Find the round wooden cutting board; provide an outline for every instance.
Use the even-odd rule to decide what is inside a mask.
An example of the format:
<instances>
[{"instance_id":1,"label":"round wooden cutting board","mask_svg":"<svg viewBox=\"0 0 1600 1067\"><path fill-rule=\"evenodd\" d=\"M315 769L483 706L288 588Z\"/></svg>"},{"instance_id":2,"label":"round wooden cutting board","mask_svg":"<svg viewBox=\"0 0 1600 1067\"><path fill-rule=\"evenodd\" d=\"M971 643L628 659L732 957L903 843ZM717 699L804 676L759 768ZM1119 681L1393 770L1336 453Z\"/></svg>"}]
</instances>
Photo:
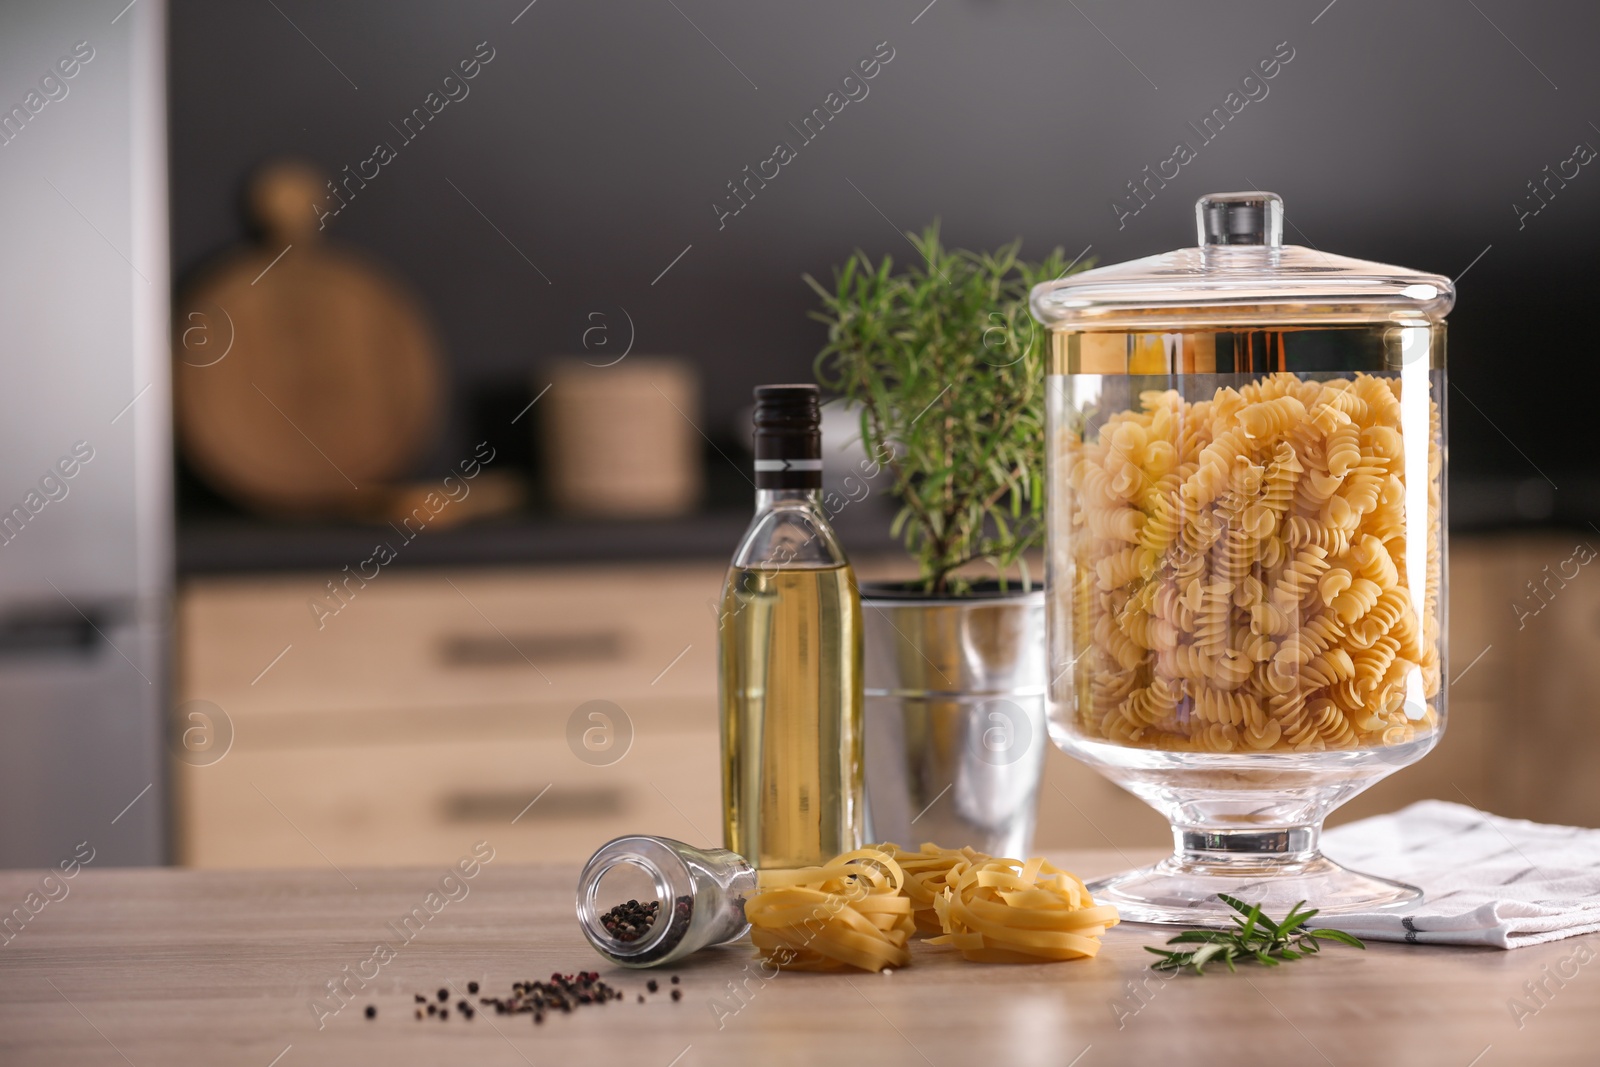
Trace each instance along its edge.
<instances>
[{"instance_id":1,"label":"round wooden cutting board","mask_svg":"<svg viewBox=\"0 0 1600 1067\"><path fill-rule=\"evenodd\" d=\"M279 163L267 167L251 182L250 206L264 243L229 254L180 295L174 315L174 389L177 428L184 455L197 473L220 493L253 510L273 515L352 516L382 511L394 484L433 436L444 400L437 344L415 298L384 271L356 255L329 248L321 239L313 205L332 201L321 175L305 164Z\"/></svg>"}]
</instances>

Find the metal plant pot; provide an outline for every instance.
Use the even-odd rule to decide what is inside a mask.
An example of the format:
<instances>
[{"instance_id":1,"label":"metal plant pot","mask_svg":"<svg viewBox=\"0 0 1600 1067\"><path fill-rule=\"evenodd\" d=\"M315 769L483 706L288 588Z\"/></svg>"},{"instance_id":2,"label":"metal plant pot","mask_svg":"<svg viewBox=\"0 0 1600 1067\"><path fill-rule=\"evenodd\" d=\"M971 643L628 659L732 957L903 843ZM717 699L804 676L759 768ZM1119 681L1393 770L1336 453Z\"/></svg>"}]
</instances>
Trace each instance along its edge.
<instances>
[{"instance_id":1,"label":"metal plant pot","mask_svg":"<svg viewBox=\"0 0 1600 1067\"><path fill-rule=\"evenodd\" d=\"M1030 851L1037 797L1048 740L1044 702L1046 683L1045 609L1042 591L1000 594L982 587L969 597L938 599L906 593L895 586L867 583L862 586L865 702L865 782L869 840L915 847L928 840L946 847L970 846L992 855L1024 858Z\"/></svg>"}]
</instances>

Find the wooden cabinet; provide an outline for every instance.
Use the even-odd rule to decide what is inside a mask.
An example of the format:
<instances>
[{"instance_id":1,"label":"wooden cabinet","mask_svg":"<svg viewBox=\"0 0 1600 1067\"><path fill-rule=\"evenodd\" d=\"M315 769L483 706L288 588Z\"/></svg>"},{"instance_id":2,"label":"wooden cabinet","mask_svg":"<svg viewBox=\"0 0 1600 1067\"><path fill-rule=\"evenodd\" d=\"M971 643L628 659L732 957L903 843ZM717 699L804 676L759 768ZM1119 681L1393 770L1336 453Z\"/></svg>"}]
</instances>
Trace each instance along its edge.
<instances>
[{"instance_id":1,"label":"wooden cabinet","mask_svg":"<svg viewBox=\"0 0 1600 1067\"><path fill-rule=\"evenodd\" d=\"M1484 545L1481 616L1492 623L1484 633L1452 648L1453 670L1460 671L1483 648L1483 658L1457 686L1481 702L1488 721L1487 776L1484 805L1504 815L1575 825L1600 826L1600 785L1594 768L1600 761L1600 586L1600 534L1591 531Z\"/></svg>"},{"instance_id":2,"label":"wooden cabinet","mask_svg":"<svg viewBox=\"0 0 1600 1067\"><path fill-rule=\"evenodd\" d=\"M715 669L715 613L723 572L721 565L390 573L350 590L336 615L312 609L338 606L320 576L196 580L185 585L180 603L179 721L187 701L209 701L233 727L232 749L209 765L173 762L179 861L198 866L345 865L452 862L466 844L484 837L512 859L582 860L603 841L625 832L661 833L699 844L720 842L720 774Z\"/></svg>"},{"instance_id":3,"label":"wooden cabinet","mask_svg":"<svg viewBox=\"0 0 1600 1067\"><path fill-rule=\"evenodd\" d=\"M660 833L698 844L720 844L720 771L716 687L715 613L724 567L706 564L401 572L347 588L342 607L327 590L328 575L191 580L180 600L179 726L186 701L208 701L233 724L232 747L209 766L173 763L179 860L202 867L451 863L470 842L485 838L510 859L580 861L607 839L626 832ZM1540 821L1600 824L1600 789L1589 771L1600 751L1592 723L1600 709L1600 561L1586 564L1533 600L1526 585L1558 574L1583 537L1455 538L1449 565L1449 726L1437 750L1338 809L1336 823L1434 796ZM1144 804L1052 747L1040 796L1039 848L1131 848L1170 842L1165 822ZM861 573L879 578L895 568L866 561Z\"/></svg>"}]
</instances>

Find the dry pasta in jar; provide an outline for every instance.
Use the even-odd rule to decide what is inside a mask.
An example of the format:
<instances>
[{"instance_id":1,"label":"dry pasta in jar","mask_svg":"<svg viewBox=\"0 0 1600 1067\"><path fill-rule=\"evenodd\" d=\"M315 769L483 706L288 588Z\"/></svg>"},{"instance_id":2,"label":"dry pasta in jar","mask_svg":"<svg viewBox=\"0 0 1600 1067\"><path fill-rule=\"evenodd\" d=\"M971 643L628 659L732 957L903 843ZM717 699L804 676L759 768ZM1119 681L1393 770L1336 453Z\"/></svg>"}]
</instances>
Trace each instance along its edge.
<instances>
[{"instance_id":1,"label":"dry pasta in jar","mask_svg":"<svg viewBox=\"0 0 1600 1067\"><path fill-rule=\"evenodd\" d=\"M1151 748L1208 752L1303 751L1401 745L1428 734L1439 722L1442 468L1440 416L1435 402L1402 404L1401 377L1367 373L1308 375L1280 372L1218 385L1207 393L1143 390L1123 409L1055 425L1052 460L1055 517L1068 528L1052 562L1055 617L1070 636L1064 654L1078 665L1072 684L1072 729L1090 739Z\"/></svg>"}]
</instances>

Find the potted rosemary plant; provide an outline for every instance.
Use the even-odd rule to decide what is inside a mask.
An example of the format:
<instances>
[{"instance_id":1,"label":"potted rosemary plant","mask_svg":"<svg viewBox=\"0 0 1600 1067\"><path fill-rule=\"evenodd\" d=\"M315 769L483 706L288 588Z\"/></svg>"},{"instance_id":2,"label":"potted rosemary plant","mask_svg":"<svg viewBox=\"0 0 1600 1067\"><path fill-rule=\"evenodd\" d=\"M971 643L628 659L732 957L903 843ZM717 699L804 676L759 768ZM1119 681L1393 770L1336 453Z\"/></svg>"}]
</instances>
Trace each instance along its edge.
<instances>
[{"instance_id":1,"label":"potted rosemary plant","mask_svg":"<svg viewBox=\"0 0 1600 1067\"><path fill-rule=\"evenodd\" d=\"M905 583L864 583L862 591L867 805L872 838L914 846L927 840L1008 856L1028 855L1046 743L1044 601L1026 557L1043 539L1044 365L1047 338L1036 329L1026 304L1031 287L1071 270L1059 248L1039 263L1019 258L1020 241L989 254L945 249L935 224L911 239L922 259L897 272L888 257L876 264L859 250L836 272L831 290L806 277L824 305L813 316L828 325L828 341L816 360L817 379L857 408L866 453L885 459L900 508L891 527L917 565L919 578Z\"/></svg>"}]
</instances>

